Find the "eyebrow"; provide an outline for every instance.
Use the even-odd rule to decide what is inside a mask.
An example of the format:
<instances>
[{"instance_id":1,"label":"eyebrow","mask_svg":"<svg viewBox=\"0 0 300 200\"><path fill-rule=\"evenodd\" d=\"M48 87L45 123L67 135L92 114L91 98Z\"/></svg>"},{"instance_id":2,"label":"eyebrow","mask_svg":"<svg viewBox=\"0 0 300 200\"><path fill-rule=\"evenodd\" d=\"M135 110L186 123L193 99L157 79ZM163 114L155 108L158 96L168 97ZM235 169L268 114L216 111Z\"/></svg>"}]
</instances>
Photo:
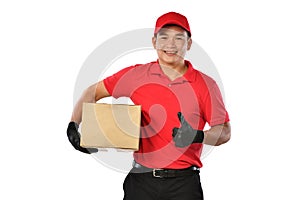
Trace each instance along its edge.
<instances>
[{"instance_id":1,"label":"eyebrow","mask_svg":"<svg viewBox=\"0 0 300 200\"><path fill-rule=\"evenodd\" d=\"M164 32L159 32L158 35L168 35Z\"/></svg>"},{"instance_id":2,"label":"eyebrow","mask_svg":"<svg viewBox=\"0 0 300 200\"><path fill-rule=\"evenodd\" d=\"M184 36L186 35L182 33L178 33L178 34L175 35L177 36Z\"/></svg>"}]
</instances>

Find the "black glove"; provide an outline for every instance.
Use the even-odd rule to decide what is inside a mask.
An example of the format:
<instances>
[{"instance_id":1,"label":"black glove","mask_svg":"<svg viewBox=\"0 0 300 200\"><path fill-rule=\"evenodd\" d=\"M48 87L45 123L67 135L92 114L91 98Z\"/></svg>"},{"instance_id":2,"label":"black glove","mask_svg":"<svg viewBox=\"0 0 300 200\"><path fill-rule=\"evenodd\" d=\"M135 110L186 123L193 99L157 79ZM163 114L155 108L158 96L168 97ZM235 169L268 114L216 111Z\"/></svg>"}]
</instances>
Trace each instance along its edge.
<instances>
[{"instance_id":1,"label":"black glove","mask_svg":"<svg viewBox=\"0 0 300 200\"><path fill-rule=\"evenodd\" d=\"M178 112L178 117L181 124L181 127L179 128L173 128L173 132L172 136L176 146L179 147L185 147L191 144L192 143L202 143L204 138L204 132L201 130L196 130L192 128L184 118L184 117L181 112Z\"/></svg>"},{"instance_id":2,"label":"black glove","mask_svg":"<svg viewBox=\"0 0 300 200\"><path fill-rule=\"evenodd\" d=\"M76 150L81 151L81 152L89 154L98 152L98 149L94 148L84 148L80 146L80 135L78 131L78 124L74 122L70 122L67 129L67 135L70 142Z\"/></svg>"}]
</instances>

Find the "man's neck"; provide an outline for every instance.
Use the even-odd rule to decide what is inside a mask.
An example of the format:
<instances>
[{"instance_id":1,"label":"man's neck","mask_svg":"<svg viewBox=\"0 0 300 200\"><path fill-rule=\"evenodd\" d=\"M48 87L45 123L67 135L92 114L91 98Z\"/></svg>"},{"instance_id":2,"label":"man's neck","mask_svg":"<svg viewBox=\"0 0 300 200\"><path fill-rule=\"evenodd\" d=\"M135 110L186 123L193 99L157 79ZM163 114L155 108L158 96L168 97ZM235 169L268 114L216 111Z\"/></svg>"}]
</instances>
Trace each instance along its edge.
<instances>
[{"instance_id":1,"label":"man's neck","mask_svg":"<svg viewBox=\"0 0 300 200\"><path fill-rule=\"evenodd\" d=\"M187 67L184 62L182 65L178 65L174 66L170 65L160 65L161 68L164 74L172 81L184 75L187 70L188 67Z\"/></svg>"}]
</instances>

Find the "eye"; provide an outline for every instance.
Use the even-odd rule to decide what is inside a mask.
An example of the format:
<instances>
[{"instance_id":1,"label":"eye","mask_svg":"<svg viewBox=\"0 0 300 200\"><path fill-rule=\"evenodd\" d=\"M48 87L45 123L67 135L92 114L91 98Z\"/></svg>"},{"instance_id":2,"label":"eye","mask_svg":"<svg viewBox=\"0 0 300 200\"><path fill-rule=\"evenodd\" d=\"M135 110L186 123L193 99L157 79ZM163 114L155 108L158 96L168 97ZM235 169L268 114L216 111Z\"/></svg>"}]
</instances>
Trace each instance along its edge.
<instances>
[{"instance_id":1,"label":"eye","mask_svg":"<svg viewBox=\"0 0 300 200\"><path fill-rule=\"evenodd\" d=\"M167 36L160 36L160 39L165 40L167 39Z\"/></svg>"},{"instance_id":2,"label":"eye","mask_svg":"<svg viewBox=\"0 0 300 200\"><path fill-rule=\"evenodd\" d=\"M175 39L180 41L181 40L185 39L182 37L176 37Z\"/></svg>"}]
</instances>

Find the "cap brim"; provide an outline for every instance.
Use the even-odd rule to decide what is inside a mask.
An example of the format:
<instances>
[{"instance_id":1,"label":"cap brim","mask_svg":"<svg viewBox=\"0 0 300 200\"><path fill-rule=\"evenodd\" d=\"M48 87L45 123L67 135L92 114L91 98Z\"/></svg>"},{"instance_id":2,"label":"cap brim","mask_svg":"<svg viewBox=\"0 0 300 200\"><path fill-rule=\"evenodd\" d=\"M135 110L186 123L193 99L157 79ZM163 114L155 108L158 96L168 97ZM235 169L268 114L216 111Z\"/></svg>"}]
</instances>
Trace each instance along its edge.
<instances>
[{"instance_id":1,"label":"cap brim","mask_svg":"<svg viewBox=\"0 0 300 200\"><path fill-rule=\"evenodd\" d=\"M164 27L168 25L176 25L182 28L188 32L190 36L191 34L187 27L183 26L185 25L183 24L179 21L175 20L168 20L166 21L158 27L157 26L155 30L155 34L156 34Z\"/></svg>"}]
</instances>

